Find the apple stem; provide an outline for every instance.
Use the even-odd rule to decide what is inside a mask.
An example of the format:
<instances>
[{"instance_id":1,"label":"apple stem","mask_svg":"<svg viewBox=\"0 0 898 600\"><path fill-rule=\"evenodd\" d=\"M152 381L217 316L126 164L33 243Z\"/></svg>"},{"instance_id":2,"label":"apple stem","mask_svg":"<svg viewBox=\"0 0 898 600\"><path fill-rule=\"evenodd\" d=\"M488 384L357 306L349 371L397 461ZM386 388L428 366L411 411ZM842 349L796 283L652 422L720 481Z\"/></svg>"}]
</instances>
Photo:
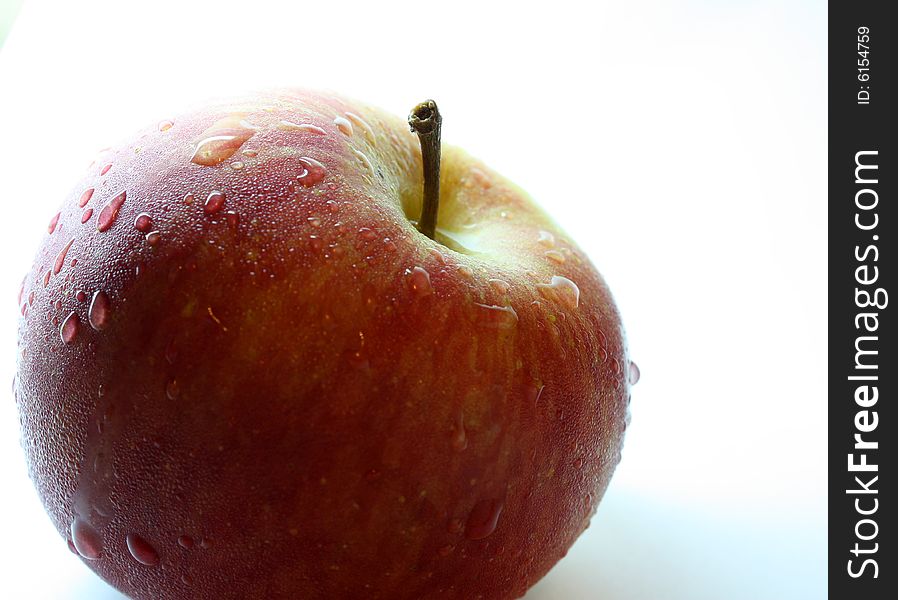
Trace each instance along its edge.
<instances>
[{"instance_id":1,"label":"apple stem","mask_svg":"<svg viewBox=\"0 0 898 600\"><path fill-rule=\"evenodd\" d=\"M418 226L419 231L430 238L435 240L435 233L439 201L441 146L441 126L442 118L436 104L433 100L427 100L415 106L409 115L408 122L412 132L418 135L422 151L423 177L424 190L422 211Z\"/></svg>"}]
</instances>

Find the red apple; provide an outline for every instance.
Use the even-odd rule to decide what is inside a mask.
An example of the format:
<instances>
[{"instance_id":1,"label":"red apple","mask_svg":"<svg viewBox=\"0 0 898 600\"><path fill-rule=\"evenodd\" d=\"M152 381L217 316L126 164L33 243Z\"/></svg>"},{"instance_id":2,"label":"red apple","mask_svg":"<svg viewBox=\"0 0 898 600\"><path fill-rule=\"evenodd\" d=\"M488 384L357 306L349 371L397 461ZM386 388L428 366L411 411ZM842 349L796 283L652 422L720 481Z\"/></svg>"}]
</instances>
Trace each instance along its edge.
<instances>
[{"instance_id":1,"label":"red apple","mask_svg":"<svg viewBox=\"0 0 898 600\"><path fill-rule=\"evenodd\" d=\"M54 216L22 292L16 396L31 476L55 526L93 570L124 593L139 599L419 598L498 599L519 597L560 559L587 526L618 462L626 421L630 370L621 323L609 290L590 261L523 191L460 150L444 146L435 239L421 233L413 222L422 212L422 150L406 123L362 103L303 91L279 91L222 103L157 124L100 156Z\"/></svg>"}]
</instances>

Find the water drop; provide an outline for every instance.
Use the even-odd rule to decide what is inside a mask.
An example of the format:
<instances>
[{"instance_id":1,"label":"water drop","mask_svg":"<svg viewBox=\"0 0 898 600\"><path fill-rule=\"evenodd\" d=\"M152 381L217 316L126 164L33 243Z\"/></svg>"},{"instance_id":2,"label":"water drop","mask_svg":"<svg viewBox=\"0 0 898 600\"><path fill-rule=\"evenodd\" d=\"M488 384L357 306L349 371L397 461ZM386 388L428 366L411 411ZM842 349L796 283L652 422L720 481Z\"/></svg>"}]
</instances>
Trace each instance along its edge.
<instances>
[{"instance_id":1,"label":"water drop","mask_svg":"<svg viewBox=\"0 0 898 600\"><path fill-rule=\"evenodd\" d=\"M139 214L136 218L134 224L135 229L140 232L146 233L152 230L153 224L152 218L149 214L144 212Z\"/></svg>"},{"instance_id":2,"label":"water drop","mask_svg":"<svg viewBox=\"0 0 898 600\"><path fill-rule=\"evenodd\" d=\"M442 547L441 547L438 552L440 556L445 557L449 555L454 551L455 547L454 545L446 545Z\"/></svg>"},{"instance_id":3,"label":"water drop","mask_svg":"<svg viewBox=\"0 0 898 600\"><path fill-rule=\"evenodd\" d=\"M170 120L163 120L158 123L158 129L160 132L164 132L169 130L173 125L173 122Z\"/></svg>"},{"instance_id":4,"label":"water drop","mask_svg":"<svg viewBox=\"0 0 898 600\"><path fill-rule=\"evenodd\" d=\"M486 538L494 532L497 526L499 518L504 507L501 501L489 499L479 501L473 508L467 520L465 527L465 537L471 540L478 540Z\"/></svg>"},{"instance_id":5,"label":"water drop","mask_svg":"<svg viewBox=\"0 0 898 600\"><path fill-rule=\"evenodd\" d=\"M469 267L465 265L459 265L457 268L458 273L463 277L469 280L473 279L473 270Z\"/></svg>"},{"instance_id":6,"label":"water drop","mask_svg":"<svg viewBox=\"0 0 898 600\"><path fill-rule=\"evenodd\" d=\"M307 220L311 226L316 227L320 227L321 223L321 219L315 216L311 216L307 218Z\"/></svg>"},{"instance_id":7,"label":"water drop","mask_svg":"<svg viewBox=\"0 0 898 600\"><path fill-rule=\"evenodd\" d=\"M52 234L55 230L57 226L61 213L58 212L50 221L48 227L48 234Z\"/></svg>"},{"instance_id":8,"label":"water drop","mask_svg":"<svg viewBox=\"0 0 898 600\"><path fill-rule=\"evenodd\" d=\"M95 209L91 208L87 208L83 213L81 217L81 223L83 224L87 222L91 217Z\"/></svg>"},{"instance_id":9,"label":"water drop","mask_svg":"<svg viewBox=\"0 0 898 600\"><path fill-rule=\"evenodd\" d=\"M639 368L635 362L631 361L630 360L628 372L628 377L630 385L636 385L640 379L641 374Z\"/></svg>"},{"instance_id":10,"label":"water drop","mask_svg":"<svg viewBox=\"0 0 898 600\"><path fill-rule=\"evenodd\" d=\"M63 248L57 256L54 263L53 274L58 274L61 270L63 268L66 256L74 241L73 237Z\"/></svg>"},{"instance_id":11,"label":"water drop","mask_svg":"<svg viewBox=\"0 0 898 600\"><path fill-rule=\"evenodd\" d=\"M375 232L369 228L363 227L358 230L359 235L363 240L370 241L374 240L378 236Z\"/></svg>"},{"instance_id":12,"label":"water drop","mask_svg":"<svg viewBox=\"0 0 898 600\"><path fill-rule=\"evenodd\" d=\"M510 306L500 306L475 303L474 304L477 309L477 319L480 324L485 327L499 329L512 329L518 324L518 316L515 310Z\"/></svg>"},{"instance_id":13,"label":"water drop","mask_svg":"<svg viewBox=\"0 0 898 600\"><path fill-rule=\"evenodd\" d=\"M172 337L169 341L164 351L164 355L166 360L169 364L173 364L176 362L178 355L178 350L175 337Z\"/></svg>"},{"instance_id":14,"label":"water drop","mask_svg":"<svg viewBox=\"0 0 898 600\"><path fill-rule=\"evenodd\" d=\"M496 292L503 295L507 293L509 289L509 283L501 279L489 279L489 283L492 289Z\"/></svg>"},{"instance_id":15,"label":"water drop","mask_svg":"<svg viewBox=\"0 0 898 600\"><path fill-rule=\"evenodd\" d=\"M240 222L240 218L239 214L234 211L229 211L225 213L225 218L228 226L232 231L236 231L238 226Z\"/></svg>"},{"instance_id":16,"label":"water drop","mask_svg":"<svg viewBox=\"0 0 898 600\"><path fill-rule=\"evenodd\" d=\"M376 137L372 128L363 118L358 115L351 112L345 112L344 114L357 126L363 129L368 140L372 145L376 145Z\"/></svg>"},{"instance_id":17,"label":"water drop","mask_svg":"<svg viewBox=\"0 0 898 600\"><path fill-rule=\"evenodd\" d=\"M224 205L225 199L225 195L219 191L212 191L205 201L203 209L206 214L214 214L221 210Z\"/></svg>"},{"instance_id":18,"label":"water drop","mask_svg":"<svg viewBox=\"0 0 898 600\"><path fill-rule=\"evenodd\" d=\"M351 122L345 118L338 116L333 121L341 133L347 136L353 136L353 127Z\"/></svg>"},{"instance_id":19,"label":"water drop","mask_svg":"<svg viewBox=\"0 0 898 600\"><path fill-rule=\"evenodd\" d=\"M104 166L100 172L101 177L102 176L108 173L112 166L112 164L110 163Z\"/></svg>"},{"instance_id":20,"label":"water drop","mask_svg":"<svg viewBox=\"0 0 898 600\"><path fill-rule=\"evenodd\" d=\"M550 284L537 284L537 288L542 295L548 299L558 302L572 309L578 308L579 302L579 296L580 292L578 286L572 281L565 277L556 275L551 278Z\"/></svg>"},{"instance_id":21,"label":"water drop","mask_svg":"<svg viewBox=\"0 0 898 600\"><path fill-rule=\"evenodd\" d=\"M255 130L238 116L230 115L216 122L201 134L200 139L197 143L191 161L196 164L204 166L215 166L229 158L251 137L255 134Z\"/></svg>"},{"instance_id":22,"label":"water drop","mask_svg":"<svg viewBox=\"0 0 898 600\"><path fill-rule=\"evenodd\" d=\"M60 337L65 344L72 344L80 331L80 320L77 314L73 310L62 323L60 327Z\"/></svg>"},{"instance_id":23,"label":"water drop","mask_svg":"<svg viewBox=\"0 0 898 600\"><path fill-rule=\"evenodd\" d=\"M107 231L114 223L122 206L126 199L126 192L123 191L107 204L100 212L97 222L97 230L101 232Z\"/></svg>"},{"instance_id":24,"label":"water drop","mask_svg":"<svg viewBox=\"0 0 898 600\"><path fill-rule=\"evenodd\" d=\"M421 267L415 266L411 271L406 270L409 277L408 284L410 289L415 296L419 298L430 296L433 292L429 273Z\"/></svg>"},{"instance_id":25,"label":"water drop","mask_svg":"<svg viewBox=\"0 0 898 600\"><path fill-rule=\"evenodd\" d=\"M326 169L323 164L309 157L300 157L297 161L302 165L303 171L297 177L298 182L305 187L312 187L323 179L326 173Z\"/></svg>"},{"instance_id":26,"label":"water drop","mask_svg":"<svg viewBox=\"0 0 898 600\"><path fill-rule=\"evenodd\" d=\"M128 534L126 538L126 543L131 556L138 562L147 566L156 566L159 562L159 556L155 549L143 538L135 534Z\"/></svg>"},{"instance_id":27,"label":"water drop","mask_svg":"<svg viewBox=\"0 0 898 600\"><path fill-rule=\"evenodd\" d=\"M297 124L283 119L278 125L278 129L286 131L302 131L312 133L318 135L325 135L326 131L320 127L310 124Z\"/></svg>"},{"instance_id":28,"label":"water drop","mask_svg":"<svg viewBox=\"0 0 898 600\"><path fill-rule=\"evenodd\" d=\"M232 163L231 163L230 167L235 170L240 170L244 168L244 163L240 161L236 161Z\"/></svg>"},{"instance_id":29,"label":"water drop","mask_svg":"<svg viewBox=\"0 0 898 600\"><path fill-rule=\"evenodd\" d=\"M538 235L537 242L542 245L548 248L554 248L555 244L555 238L553 234L547 231L541 230Z\"/></svg>"},{"instance_id":30,"label":"water drop","mask_svg":"<svg viewBox=\"0 0 898 600\"><path fill-rule=\"evenodd\" d=\"M429 248L428 251L435 259L440 265L446 265L446 259L442 252L435 248Z\"/></svg>"},{"instance_id":31,"label":"water drop","mask_svg":"<svg viewBox=\"0 0 898 600\"><path fill-rule=\"evenodd\" d=\"M187 535L180 535L177 541L180 546L185 549L192 549L195 544L194 540L191 536Z\"/></svg>"},{"instance_id":32,"label":"water drop","mask_svg":"<svg viewBox=\"0 0 898 600\"><path fill-rule=\"evenodd\" d=\"M323 248L324 244L322 240L316 236L313 235L309 237L309 244L311 248L314 252L319 252Z\"/></svg>"},{"instance_id":33,"label":"water drop","mask_svg":"<svg viewBox=\"0 0 898 600\"><path fill-rule=\"evenodd\" d=\"M84 302L86 299L86 293L83 291L79 290L76 295L76 299L80 302Z\"/></svg>"},{"instance_id":34,"label":"water drop","mask_svg":"<svg viewBox=\"0 0 898 600\"><path fill-rule=\"evenodd\" d=\"M96 291L92 298L88 312L89 322L92 328L99 331L105 328L108 324L111 312L110 300L107 294L102 291Z\"/></svg>"},{"instance_id":35,"label":"water drop","mask_svg":"<svg viewBox=\"0 0 898 600\"><path fill-rule=\"evenodd\" d=\"M451 443L452 448L457 452L463 452L468 446L468 441L465 427L463 414L460 413L456 422L453 428L453 431Z\"/></svg>"},{"instance_id":36,"label":"water drop","mask_svg":"<svg viewBox=\"0 0 898 600\"><path fill-rule=\"evenodd\" d=\"M176 400L179 396L180 392L180 388L178 383L176 379L170 379L166 385L166 395L169 400Z\"/></svg>"},{"instance_id":37,"label":"water drop","mask_svg":"<svg viewBox=\"0 0 898 600\"><path fill-rule=\"evenodd\" d=\"M72 542L78 554L88 560L98 560L102 551L102 542L98 533L87 522L77 516L73 521L71 525Z\"/></svg>"},{"instance_id":38,"label":"water drop","mask_svg":"<svg viewBox=\"0 0 898 600\"><path fill-rule=\"evenodd\" d=\"M51 276L53 272L49 270L45 273L43 281L44 287L47 287Z\"/></svg>"},{"instance_id":39,"label":"water drop","mask_svg":"<svg viewBox=\"0 0 898 600\"><path fill-rule=\"evenodd\" d=\"M145 239L149 246L156 246L161 240L161 233L158 231L153 231L146 234Z\"/></svg>"},{"instance_id":40,"label":"water drop","mask_svg":"<svg viewBox=\"0 0 898 600\"><path fill-rule=\"evenodd\" d=\"M554 262L558 264L562 264L566 261L564 254L556 250L549 250L544 253L545 257Z\"/></svg>"},{"instance_id":41,"label":"water drop","mask_svg":"<svg viewBox=\"0 0 898 600\"><path fill-rule=\"evenodd\" d=\"M83 208L90 200L94 192L94 188L87 188L82 194L79 199L78 204L79 208Z\"/></svg>"},{"instance_id":42,"label":"water drop","mask_svg":"<svg viewBox=\"0 0 898 600\"><path fill-rule=\"evenodd\" d=\"M524 392L526 400L531 403L534 404L538 403L541 396L546 385L540 384L533 384L527 386Z\"/></svg>"},{"instance_id":43,"label":"water drop","mask_svg":"<svg viewBox=\"0 0 898 600\"><path fill-rule=\"evenodd\" d=\"M356 149L352 149L352 151L357 158L369 172L374 173L374 168L369 159L364 153Z\"/></svg>"},{"instance_id":44,"label":"water drop","mask_svg":"<svg viewBox=\"0 0 898 600\"><path fill-rule=\"evenodd\" d=\"M189 193L184 196L183 201L184 205L192 205L195 199L194 195L190 193Z\"/></svg>"}]
</instances>

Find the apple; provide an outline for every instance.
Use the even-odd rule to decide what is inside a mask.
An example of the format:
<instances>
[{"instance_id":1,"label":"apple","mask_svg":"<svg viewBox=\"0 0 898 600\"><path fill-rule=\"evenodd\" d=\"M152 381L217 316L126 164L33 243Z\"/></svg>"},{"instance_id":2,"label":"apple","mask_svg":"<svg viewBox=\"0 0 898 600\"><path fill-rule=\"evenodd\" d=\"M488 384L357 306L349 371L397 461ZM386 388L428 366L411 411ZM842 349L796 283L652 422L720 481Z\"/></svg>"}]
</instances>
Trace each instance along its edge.
<instances>
[{"instance_id":1,"label":"apple","mask_svg":"<svg viewBox=\"0 0 898 600\"><path fill-rule=\"evenodd\" d=\"M439 114L434 103L419 104L408 123L364 104L328 94L283 89L226 101L159 122L99 156L53 217L21 291L18 366L14 389L31 477L55 526L89 567L125 594L138 599L383 598L501 599L519 597L558 561L587 527L619 461L633 377L621 321L608 287L586 256L523 191L463 151L439 143Z\"/></svg>"}]
</instances>

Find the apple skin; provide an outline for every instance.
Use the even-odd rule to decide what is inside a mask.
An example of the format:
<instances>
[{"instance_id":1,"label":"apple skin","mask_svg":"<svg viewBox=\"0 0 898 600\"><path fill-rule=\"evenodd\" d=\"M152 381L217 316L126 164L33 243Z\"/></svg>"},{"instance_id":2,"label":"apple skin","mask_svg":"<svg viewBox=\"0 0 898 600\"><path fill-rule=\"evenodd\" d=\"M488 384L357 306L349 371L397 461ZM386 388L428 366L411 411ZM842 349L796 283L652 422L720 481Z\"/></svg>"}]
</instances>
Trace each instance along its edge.
<instances>
[{"instance_id":1,"label":"apple skin","mask_svg":"<svg viewBox=\"0 0 898 600\"><path fill-rule=\"evenodd\" d=\"M419 234L410 220L420 214L422 181L419 143L404 121L358 102L303 90L278 90L212 105L145 129L130 141L104 152L65 201L22 286L16 397L31 478L55 526L92 569L125 594L138 599L418 598L518 598L560 559L587 526L620 458L629 402L629 364L621 321L608 288L590 261L519 188L459 150L444 146L438 238L456 250ZM224 135L235 139L205 143L206 153L192 161L202 140Z\"/></svg>"}]
</instances>

